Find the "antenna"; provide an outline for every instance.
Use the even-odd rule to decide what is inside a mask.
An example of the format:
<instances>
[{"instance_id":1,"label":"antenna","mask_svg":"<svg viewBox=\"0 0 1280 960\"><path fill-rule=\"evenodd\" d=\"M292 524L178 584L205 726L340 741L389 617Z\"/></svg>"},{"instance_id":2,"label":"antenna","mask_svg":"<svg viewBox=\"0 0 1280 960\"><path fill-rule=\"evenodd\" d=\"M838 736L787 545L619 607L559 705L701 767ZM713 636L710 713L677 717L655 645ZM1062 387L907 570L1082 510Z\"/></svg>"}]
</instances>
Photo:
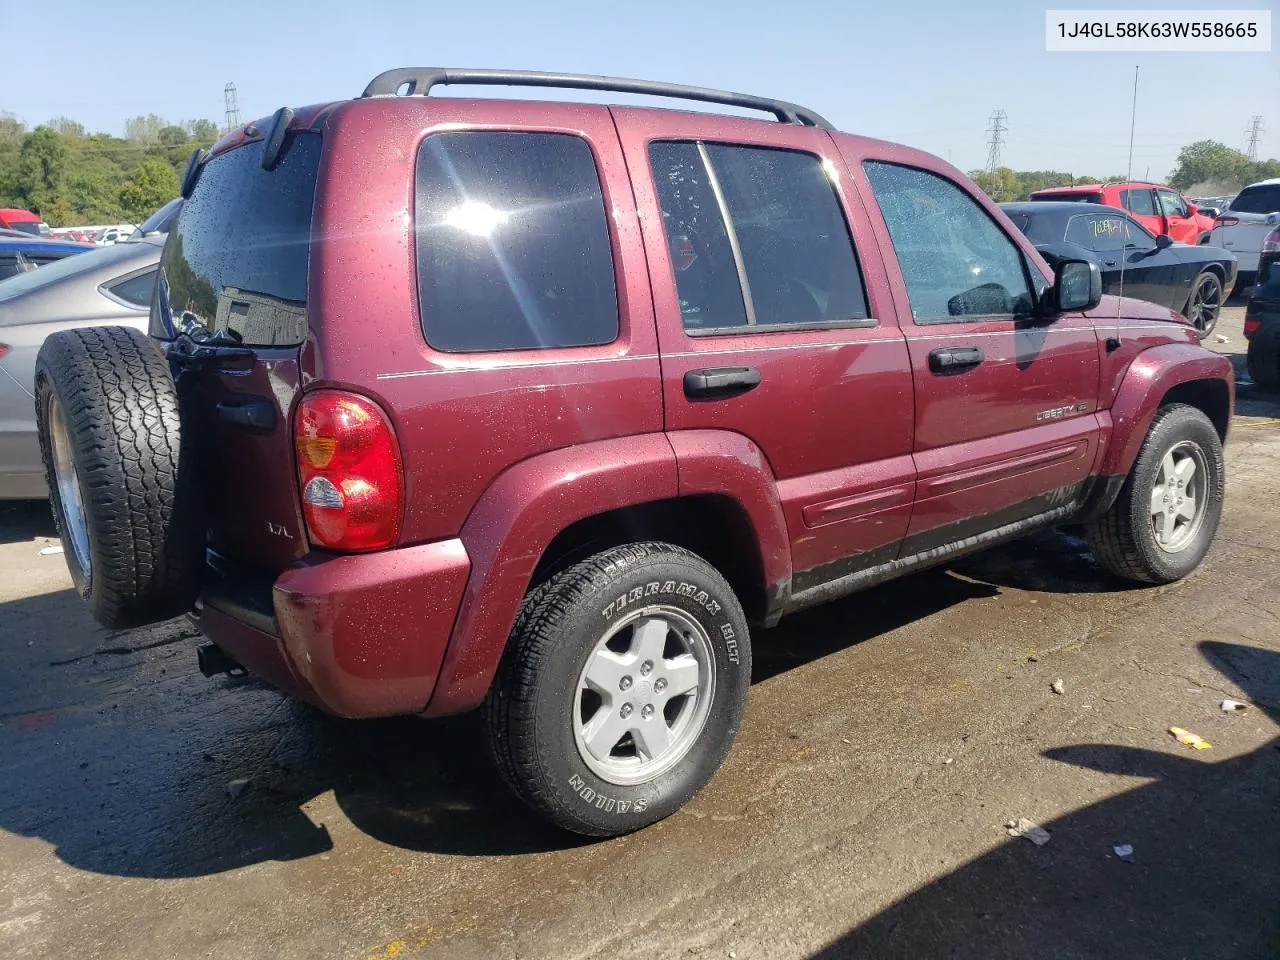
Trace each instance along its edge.
<instances>
[{"instance_id":1,"label":"antenna","mask_svg":"<svg viewBox=\"0 0 1280 960\"><path fill-rule=\"evenodd\" d=\"M1119 292L1116 302L1116 323L1115 336L1107 342L1108 352L1119 348L1121 343L1120 330L1121 299L1124 294L1124 271L1127 258L1127 242L1121 252L1120 263ZM1135 65L1133 100L1131 110L1131 126L1128 161L1126 172L1126 182L1132 182L1132 165L1135 133L1136 127L1136 108L1138 92L1139 74L1139 66ZM1127 236L1127 225L1125 231Z\"/></svg>"},{"instance_id":2,"label":"antenna","mask_svg":"<svg viewBox=\"0 0 1280 960\"><path fill-rule=\"evenodd\" d=\"M234 82L228 82L224 87L224 93L226 132L230 132L241 124L240 111L238 106L237 91Z\"/></svg>"},{"instance_id":3,"label":"antenna","mask_svg":"<svg viewBox=\"0 0 1280 960\"><path fill-rule=\"evenodd\" d=\"M989 137L987 142L989 149L987 163L987 171L994 173L1000 165L1000 156L1003 143L1003 136L1007 131L1007 115L1004 109L999 109L991 114L989 119L990 125L987 130Z\"/></svg>"},{"instance_id":4,"label":"antenna","mask_svg":"<svg viewBox=\"0 0 1280 960\"><path fill-rule=\"evenodd\" d=\"M1263 115L1254 115L1250 120L1245 132L1248 141L1245 153L1250 161L1257 161L1258 151L1258 146L1265 131Z\"/></svg>"}]
</instances>

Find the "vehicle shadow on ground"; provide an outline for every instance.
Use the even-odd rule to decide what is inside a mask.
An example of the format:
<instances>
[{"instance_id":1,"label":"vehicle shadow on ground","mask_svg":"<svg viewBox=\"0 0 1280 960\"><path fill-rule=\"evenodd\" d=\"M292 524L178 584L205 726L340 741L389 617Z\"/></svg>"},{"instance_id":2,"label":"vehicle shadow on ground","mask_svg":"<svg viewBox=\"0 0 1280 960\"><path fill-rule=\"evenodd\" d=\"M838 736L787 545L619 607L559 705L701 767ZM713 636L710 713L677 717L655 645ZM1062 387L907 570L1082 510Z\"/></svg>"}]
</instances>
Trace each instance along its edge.
<instances>
[{"instance_id":1,"label":"vehicle shadow on ground","mask_svg":"<svg viewBox=\"0 0 1280 960\"><path fill-rule=\"evenodd\" d=\"M15 501L0 501L0 544L26 542L38 537L57 537L56 530L48 502L43 500L17 500Z\"/></svg>"},{"instance_id":2,"label":"vehicle shadow on ground","mask_svg":"<svg viewBox=\"0 0 1280 960\"><path fill-rule=\"evenodd\" d=\"M1045 825L1052 837L1045 847L1014 839L900 901L813 956L813 960L848 958L982 958L1259 958L1280 956L1280 834L1275 825L1280 803L1280 739L1248 754L1215 762L1212 751L1160 752L1118 745L1083 744L1046 751L1045 756L1073 766L1150 781ZM1280 652L1236 644L1205 642L1200 648L1207 661L1245 692L1256 710L1280 722ZM1121 861L1112 850L1118 843L1134 846L1132 862Z\"/></svg>"},{"instance_id":3,"label":"vehicle shadow on ground","mask_svg":"<svg viewBox=\"0 0 1280 960\"><path fill-rule=\"evenodd\" d=\"M295 860L331 850L334 842L313 801L331 791L342 813L364 834L401 848L451 855L509 855L571 848L586 841L549 826L512 796L490 763L478 714L438 720L344 721L322 715L251 680L203 679L195 669L196 630L183 619L133 631L109 632L95 626L71 590L0 604L0 773L0 829L47 840L64 862L83 869L113 875L156 877L200 876L270 860ZM1106 589L1071 537L1047 533L965 561L955 569L929 571L784 620L777 629L755 632L754 680L758 682L972 598L996 596L1005 585L1049 584L1046 589Z\"/></svg>"}]
</instances>

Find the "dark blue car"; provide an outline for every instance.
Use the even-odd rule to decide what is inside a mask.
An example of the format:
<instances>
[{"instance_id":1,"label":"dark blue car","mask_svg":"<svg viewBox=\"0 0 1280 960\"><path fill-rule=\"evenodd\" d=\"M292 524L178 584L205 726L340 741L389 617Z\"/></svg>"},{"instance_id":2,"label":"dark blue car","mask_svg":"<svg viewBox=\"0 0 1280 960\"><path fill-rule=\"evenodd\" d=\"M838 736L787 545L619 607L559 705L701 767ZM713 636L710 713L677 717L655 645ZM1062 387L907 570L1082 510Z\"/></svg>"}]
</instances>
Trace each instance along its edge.
<instances>
[{"instance_id":1,"label":"dark blue car","mask_svg":"<svg viewBox=\"0 0 1280 960\"><path fill-rule=\"evenodd\" d=\"M0 236L0 281L21 273L27 272L72 255L95 249L93 244L28 237L24 239Z\"/></svg>"}]
</instances>

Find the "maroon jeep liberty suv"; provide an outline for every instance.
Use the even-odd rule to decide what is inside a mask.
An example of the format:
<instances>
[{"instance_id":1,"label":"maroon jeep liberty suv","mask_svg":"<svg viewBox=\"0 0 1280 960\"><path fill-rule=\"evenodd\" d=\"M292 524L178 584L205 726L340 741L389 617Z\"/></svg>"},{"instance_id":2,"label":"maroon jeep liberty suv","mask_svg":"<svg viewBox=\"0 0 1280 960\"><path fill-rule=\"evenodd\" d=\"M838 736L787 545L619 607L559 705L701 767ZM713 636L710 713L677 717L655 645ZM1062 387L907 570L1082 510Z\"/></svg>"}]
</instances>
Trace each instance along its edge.
<instances>
[{"instance_id":1,"label":"maroon jeep liberty suv","mask_svg":"<svg viewBox=\"0 0 1280 960\"><path fill-rule=\"evenodd\" d=\"M1223 452L1235 391L1229 360L1204 349L1182 316L1138 301L1101 296L1097 265L1032 245L964 174L925 152L837 132L819 115L791 103L699 88L601 77L488 70L401 69L376 77L359 99L278 112L234 131L188 165L182 213L165 246L148 337L126 328L85 328L51 336L39 356L36 405L54 511L76 588L102 623L122 627L189 613L209 640L199 660L208 675L241 668L338 716L443 715L483 706L495 762L522 799L566 829L598 837L631 831L673 813L710 778L727 755L743 716L751 674L751 625L773 625L783 615L1051 524L1083 523L1101 567L1124 578L1158 584L1188 575L1207 553L1223 509ZM766 112L768 119L603 104L430 97L449 83L576 88L702 101Z\"/></svg>"}]
</instances>

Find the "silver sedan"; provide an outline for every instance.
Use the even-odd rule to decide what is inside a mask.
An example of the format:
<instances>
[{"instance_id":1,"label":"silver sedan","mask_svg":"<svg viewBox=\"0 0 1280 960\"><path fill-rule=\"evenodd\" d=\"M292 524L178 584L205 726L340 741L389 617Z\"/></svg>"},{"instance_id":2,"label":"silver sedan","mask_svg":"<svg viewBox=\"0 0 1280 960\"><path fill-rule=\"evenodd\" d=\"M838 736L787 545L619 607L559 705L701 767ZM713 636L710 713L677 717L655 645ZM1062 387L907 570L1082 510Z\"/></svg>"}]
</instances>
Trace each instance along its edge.
<instances>
[{"instance_id":1,"label":"silver sedan","mask_svg":"<svg viewBox=\"0 0 1280 960\"><path fill-rule=\"evenodd\" d=\"M54 332L83 326L118 324L146 330L152 292L165 237L161 233L79 254L0 282L0 499L47 497L36 429L33 393L35 358L46 337Z\"/></svg>"}]
</instances>

